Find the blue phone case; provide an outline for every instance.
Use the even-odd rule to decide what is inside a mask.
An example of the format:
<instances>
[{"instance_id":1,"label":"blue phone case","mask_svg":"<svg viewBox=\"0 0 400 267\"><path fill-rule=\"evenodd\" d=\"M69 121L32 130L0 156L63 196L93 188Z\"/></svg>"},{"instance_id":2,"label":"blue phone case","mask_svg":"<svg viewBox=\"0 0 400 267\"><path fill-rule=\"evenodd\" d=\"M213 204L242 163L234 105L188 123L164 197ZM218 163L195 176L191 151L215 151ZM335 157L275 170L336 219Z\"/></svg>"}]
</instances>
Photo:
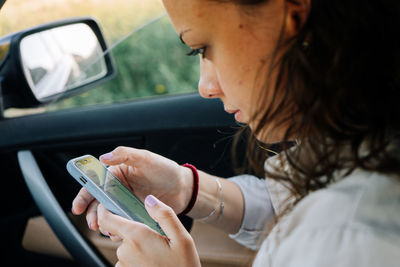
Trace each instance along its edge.
<instances>
[{"instance_id":1,"label":"blue phone case","mask_svg":"<svg viewBox=\"0 0 400 267\"><path fill-rule=\"evenodd\" d=\"M147 224L151 228L161 234L165 236L165 234L157 222L155 222L147 212L143 203L122 183L111 173L107 170L106 166L99 161L94 157L90 155L87 155L72 159L67 163L67 169L70 174L94 197L108 210L115 214L116 214L127 219ZM95 160L96 164L100 164L105 170L105 174L109 173L111 177L115 179L120 187L118 188L124 188L128 195L133 198L135 202L130 203L133 205L138 205L141 210L133 211L129 208L125 207L126 211L125 209L116 203L120 201L117 197L116 202L98 185L86 174L78 168L75 164L77 162L86 159L91 160Z\"/></svg>"},{"instance_id":2,"label":"blue phone case","mask_svg":"<svg viewBox=\"0 0 400 267\"><path fill-rule=\"evenodd\" d=\"M69 173L95 198L108 210L115 214L116 214L130 220L135 220L132 218L123 210L111 199L105 194L103 190L98 187L92 180L84 175L74 164L78 160L91 156L92 155L87 155L72 159L68 162L66 167Z\"/></svg>"}]
</instances>

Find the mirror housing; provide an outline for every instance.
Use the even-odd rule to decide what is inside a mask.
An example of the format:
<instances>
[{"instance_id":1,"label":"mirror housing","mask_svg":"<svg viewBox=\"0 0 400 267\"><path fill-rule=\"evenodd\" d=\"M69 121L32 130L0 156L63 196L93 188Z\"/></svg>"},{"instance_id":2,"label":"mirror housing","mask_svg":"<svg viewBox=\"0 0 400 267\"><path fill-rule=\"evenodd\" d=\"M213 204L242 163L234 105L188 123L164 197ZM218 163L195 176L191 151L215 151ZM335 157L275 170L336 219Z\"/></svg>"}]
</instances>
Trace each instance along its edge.
<instances>
[{"instance_id":1,"label":"mirror housing","mask_svg":"<svg viewBox=\"0 0 400 267\"><path fill-rule=\"evenodd\" d=\"M93 18L86 17L84 18L74 18L45 24L5 36L0 39L0 112L10 107L19 108L35 107L83 92L114 76L115 70L111 56L107 52L107 46L99 26ZM94 65L96 70L92 70Z\"/></svg>"}]
</instances>

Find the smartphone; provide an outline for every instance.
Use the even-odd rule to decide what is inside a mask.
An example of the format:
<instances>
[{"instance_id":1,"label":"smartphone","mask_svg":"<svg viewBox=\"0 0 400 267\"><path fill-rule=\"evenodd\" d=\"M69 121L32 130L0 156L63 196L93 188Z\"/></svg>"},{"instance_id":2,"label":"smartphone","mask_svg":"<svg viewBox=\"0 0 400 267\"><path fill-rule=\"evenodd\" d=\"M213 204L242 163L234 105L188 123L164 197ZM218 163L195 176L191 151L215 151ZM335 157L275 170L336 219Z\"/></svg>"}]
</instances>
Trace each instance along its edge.
<instances>
[{"instance_id":1,"label":"smartphone","mask_svg":"<svg viewBox=\"0 0 400 267\"><path fill-rule=\"evenodd\" d=\"M81 185L107 209L113 213L128 219L143 223L147 225L160 234L165 236L165 234L157 222L152 219L145 208L144 204L112 173L101 162L91 155L87 155L72 159L67 164L67 170Z\"/></svg>"}]
</instances>

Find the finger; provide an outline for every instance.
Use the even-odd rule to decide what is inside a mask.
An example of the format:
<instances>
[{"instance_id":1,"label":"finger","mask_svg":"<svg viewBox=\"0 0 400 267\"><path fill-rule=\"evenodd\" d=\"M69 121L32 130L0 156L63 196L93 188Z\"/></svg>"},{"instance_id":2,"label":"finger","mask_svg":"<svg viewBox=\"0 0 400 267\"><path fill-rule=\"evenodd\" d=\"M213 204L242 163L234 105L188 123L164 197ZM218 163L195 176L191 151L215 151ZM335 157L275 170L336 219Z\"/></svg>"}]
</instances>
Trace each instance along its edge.
<instances>
[{"instance_id":1,"label":"finger","mask_svg":"<svg viewBox=\"0 0 400 267\"><path fill-rule=\"evenodd\" d=\"M133 252L131 247L125 243L122 243L118 248L116 252L117 257L119 261L122 266L129 266L127 263L129 262L130 266L132 266L135 264L130 260L129 260L132 256Z\"/></svg>"},{"instance_id":2,"label":"finger","mask_svg":"<svg viewBox=\"0 0 400 267\"><path fill-rule=\"evenodd\" d=\"M118 261L115 266L116 267L122 267L121 263Z\"/></svg>"},{"instance_id":3,"label":"finger","mask_svg":"<svg viewBox=\"0 0 400 267\"><path fill-rule=\"evenodd\" d=\"M103 205L99 204L97 212L98 220L98 225L101 230L108 235L118 236L122 239L128 239L132 241L139 240L145 240L151 239L151 236L156 235L157 237L157 233L144 224L129 220L122 217L114 214L105 209Z\"/></svg>"},{"instance_id":4,"label":"finger","mask_svg":"<svg viewBox=\"0 0 400 267\"><path fill-rule=\"evenodd\" d=\"M89 205L89 206L87 210L86 218L88 225L90 229L95 231L98 230L97 217L97 207L99 204L100 203L96 200Z\"/></svg>"},{"instance_id":5,"label":"finger","mask_svg":"<svg viewBox=\"0 0 400 267\"><path fill-rule=\"evenodd\" d=\"M122 240L118 235L110 235L110 239L114 242L118 242Z\"/></svg>"},{"instance_id":6,"label":"finger","mask_svg":"<svg viewBox=\"0 0 400 267\"><path fill-rule=\"evenodd\" d=\"M129 169L127 168L133 168L124 164L120 164L122 165L114 166L116 165L108 167L108 170L115 176L123 183L130 188L130 186L128 182L127 181L126 176L130 175L129 174L127 170Z\"/></svg>"},{"instance_id":7,"label":"finger","mask_svg":"<svg viewBox=\"0 0 400 267\"><path fill-rule=\"evenodd\" d=\"M122 147L117 147L116 149L109 153L100 156L100 160L104 163L108 165L111 165L126 164L130 166L134 166L134 165L139 163L139 164L151 153L145 150L142 150L129 147L124 147L120 146Z\"/></svg>"},{"instance_id":8,"label":"finger","mask_svg":"<svg viewBox=\"0 0 400 267\"><path fill-rule=\"evenodd\" d=\"M122 237L121 239L118 235L115 235L111 233L106 230L103 230L99 225L98 229L104 236L108 236L109 237L111 241L116 242L122 241Z\"/></svg>"},{"instance_id":9,"label":"finger","mask_svg":"<svg viewBox=\"0 0 400 267\"><path fill-rule=\"evenodd\" d=\"M95 198L84 188L81 188L81 189L78 194L73 201L72 208L72 213L76 215L79 215L83 213L89 205Z\"/></svg>"},{"instance_id":10,"label":"finger","mask_svg":"<svg viewBox=\"0 0 400 267\"><path fill-rule=\"evenodd\" d=\"M162 202L152 195L148 195L145 200L145 205L147 210L152 218L157 221L169 239L173 240L181 240L188 237L188 233L184 227L171 207L168 206Z\"/></svg>"}]
</instances>

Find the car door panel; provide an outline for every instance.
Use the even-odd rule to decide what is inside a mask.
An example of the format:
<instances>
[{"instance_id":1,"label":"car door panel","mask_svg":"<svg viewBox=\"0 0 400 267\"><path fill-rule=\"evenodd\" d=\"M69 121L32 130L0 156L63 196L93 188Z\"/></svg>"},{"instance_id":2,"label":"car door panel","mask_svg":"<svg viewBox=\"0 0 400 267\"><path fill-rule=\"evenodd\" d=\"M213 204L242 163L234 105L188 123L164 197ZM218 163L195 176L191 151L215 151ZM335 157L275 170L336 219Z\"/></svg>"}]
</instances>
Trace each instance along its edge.
<instances>
[{"instance_id":1,"label":"car door panel","mask_svg":"<svg viewBox=\"0 0 400 267\"><path fill-rule=\"evenodd\" d=\"M109 105L80 108L16 118L7 119L0 121L0 131L2 135L0 142L0 165L4 171L4 177L13 177L6 180L6 188L18 188L21 193L21 198L13 198L13 192L9 191L3 199L13 199L13 204L6 205L11 217L15 214L19 214L23 219L18 232L22 239L22 232L29 218L40 215L27 190L18 167L16 153L22 150L31 150L48 185L63 210L68 213L71 207L71 201L81 187L70 177L65 168L66 162L71 158L85 154L91 154L97 157L121 145L147 149L175 160L180 164L189 162L195 165L200 169L226 178L234 174L231 162L231 146L233 134L238 127L231 116L227 115L224 111L221 102L217 100L203 100L198 94L192 94L129 102ZM182 219L186 226L190 229L191 221L186 216ZM6 220L2 220L3 227L9 227Z\"/></svg>"},{"instance_id":2,"label":"car door panel","mask_svg":"<svg viewBox=\"0 0 400 267\"><path fill-rule=\"evenodd\" d=\"M255 255L255 251L251 251L232 240L225 234L209 225L199 222L195 222L191 231L191 234L195 242L201 261L203 267L228 266L236 267L241 266L249 266ZM32 252L43 253L54 256L67 259L73 259L66 249L65 249L43 217L39 216L30 219L24 234L23 243L24 248ZM77 226L82 234L96 246L109 263L113 265L117 262L116 249L120 243L112 242L109 238L104 236L97 232L90 231L85 222L84 216L75 216L71 215L71 218Z\"/></svg>"},{"instance_id":3,"label":"car door panel","mask_svg":"<svg viewBox=\"0 0 400 267\"><path fill-rule=\"evenodd\" d=\"M81 108L56 112L3 120L0 124L0 129L4 129L0 141L0 148L4 150L8 149L49 147L54 146L59 147L75 141L89 141L101 138L121 138L148 133L174 132L204 130L232 125L233 121L231 116L223 113L221 102L214 100L206 101L195 95L187 95L185 96L171 97L110 105Z\"/></svg>"}]
</instances>

